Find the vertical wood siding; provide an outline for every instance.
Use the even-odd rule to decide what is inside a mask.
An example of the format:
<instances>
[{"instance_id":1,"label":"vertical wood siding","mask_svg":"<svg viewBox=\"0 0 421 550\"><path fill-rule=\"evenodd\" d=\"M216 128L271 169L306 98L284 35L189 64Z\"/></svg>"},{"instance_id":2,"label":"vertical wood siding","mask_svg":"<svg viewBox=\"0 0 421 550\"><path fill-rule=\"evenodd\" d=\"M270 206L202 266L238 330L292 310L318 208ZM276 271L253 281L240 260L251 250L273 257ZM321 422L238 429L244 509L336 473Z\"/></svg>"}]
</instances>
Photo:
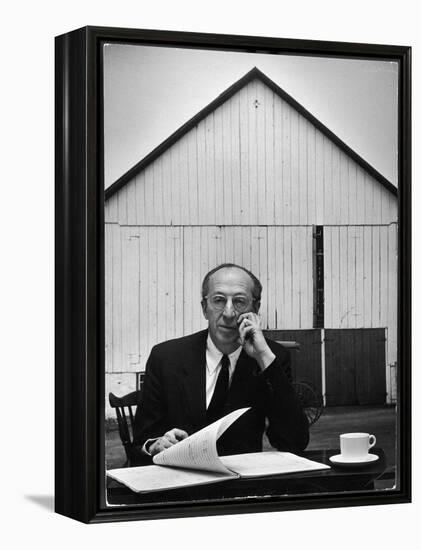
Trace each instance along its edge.
<instances>
[{"instance_id":1,"label":"vertical wood siding","mask_svg":"<svg viewBox=\"0 0 421 550\"><path fill-rule=\"evenodd\" d=\"M326 392L326 404L330 406L351 405L370 405L374 404L383 405L386 401L385 341L385 328L367 328L363 329L325 329Z\"/></svg>"},{"instance_id":2,"label":"vertical wood siding","mask_svg":"<svg viewBox=\"0 0 421 550\"><path fill-rule=\"evenodd\" d=\"M381 226L329 226L324 228L325 266L325 328L370 328L383 327L388 328L387 340L387 360L388 365L396 361L397 333L397 224Z\"/></svg>"}]
</instances>

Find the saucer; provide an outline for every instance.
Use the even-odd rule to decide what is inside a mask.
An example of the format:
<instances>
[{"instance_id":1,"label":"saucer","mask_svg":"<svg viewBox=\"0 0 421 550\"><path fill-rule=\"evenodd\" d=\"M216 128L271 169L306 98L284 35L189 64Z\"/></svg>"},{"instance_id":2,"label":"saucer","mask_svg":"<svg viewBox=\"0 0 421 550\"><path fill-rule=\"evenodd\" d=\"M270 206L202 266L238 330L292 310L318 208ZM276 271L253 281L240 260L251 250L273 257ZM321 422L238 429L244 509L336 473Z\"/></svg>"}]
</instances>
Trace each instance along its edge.
<instances>
[{"instance_id":1,"label":"saucer","mask_svg":"<svg viewBox=\"0 0 421 550\"><path fill-rule=\"evenodd\" d=\"M356 458L344 458L341 454L335 455L328 459L334 464L343 466L352 467L366 465L376 462L379 458L377 455L369 453L364 459L359 458L355 459Z\"/></svg>"}]
</instances>

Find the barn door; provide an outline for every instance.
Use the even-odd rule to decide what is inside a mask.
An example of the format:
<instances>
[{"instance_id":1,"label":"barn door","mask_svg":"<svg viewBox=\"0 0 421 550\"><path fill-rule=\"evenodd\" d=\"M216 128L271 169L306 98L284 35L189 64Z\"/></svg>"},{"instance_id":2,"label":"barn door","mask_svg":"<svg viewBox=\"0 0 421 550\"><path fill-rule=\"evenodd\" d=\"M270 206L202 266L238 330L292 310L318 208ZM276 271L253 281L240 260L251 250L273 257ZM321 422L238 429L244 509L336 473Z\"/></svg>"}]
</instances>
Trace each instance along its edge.
<instances>
[{"instance_id":1,"label":"barn door","mask_svg":"<svg viewBox=\"0 0 421 550\"><path fill-rule=\"evenodd\" d=\"M384 404L386 400L385 355L385 329L380 327L375 329L325 329L325 336L326 401L327 406L342 405L367 405Z\"/></svg>"},{"instance_id":2,"label":"barn door","mask_svg":"<svg viewBox=\"0 0 421 550\"><path fill-rule=\"evenodd\" d=\"M265 335L272 340L289 341L294 341L300 344L299 351L291 350L291 358L292 376L294 381L303 381L308 382L322 394L321 361L321 331L318 329L310 329L308 330L270 330L264 331Z\"/></svg>"}]
</instances>

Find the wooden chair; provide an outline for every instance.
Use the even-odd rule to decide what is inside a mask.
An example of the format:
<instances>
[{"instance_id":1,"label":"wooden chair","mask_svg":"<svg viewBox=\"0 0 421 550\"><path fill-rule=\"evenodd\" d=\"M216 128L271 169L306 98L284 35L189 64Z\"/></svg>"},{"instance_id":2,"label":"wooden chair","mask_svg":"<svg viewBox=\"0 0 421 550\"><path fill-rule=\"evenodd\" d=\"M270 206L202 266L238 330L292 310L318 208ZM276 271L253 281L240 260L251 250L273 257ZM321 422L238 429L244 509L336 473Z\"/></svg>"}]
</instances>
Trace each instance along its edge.
<instances>
[{"instance_id":1,"label":"wooden chair","mask_svg":"<svg viewBox=\"0 0 421 550\"><path fill-rule=\"evenodd\" d=\"M118 397L112 393L109 393L109 400L110 406L116 410L120 438L125 451L127 460L125 465L129 465L135 461L133 446L133 439L134 419L137 407L140 401L140 391L138 390L130 393L122 397Z\"/></svg>"}]
</instances>

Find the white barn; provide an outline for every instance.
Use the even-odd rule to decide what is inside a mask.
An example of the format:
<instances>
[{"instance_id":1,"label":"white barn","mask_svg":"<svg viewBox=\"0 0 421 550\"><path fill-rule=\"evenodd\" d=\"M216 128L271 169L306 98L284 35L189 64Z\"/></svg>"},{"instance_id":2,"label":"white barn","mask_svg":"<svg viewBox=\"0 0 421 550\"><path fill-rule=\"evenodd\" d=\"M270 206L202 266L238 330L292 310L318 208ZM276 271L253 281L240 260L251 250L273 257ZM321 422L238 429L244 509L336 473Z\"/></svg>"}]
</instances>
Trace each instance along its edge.
<instances>
[{"instance_id":1,"label":"white barn","mask_svg":"<svg viewBox=\"0 0 421 550\"><path fill-rule=\"evenodd\" d=\"M256 67L233 85L107 189L105 207L105 317L107 390L121 395L135 389L153 344L205 328L200 306L200 285L205 272L222 262L234 262L249 268L261 279L264 290L261 312L264 326L274 338L296 340L302 344L296 363L296 377L308 379L324 393L327 405L389 403L396 399L395 375L397 348L397 193L395 187Z\"/></svg>"}]
</instances>

